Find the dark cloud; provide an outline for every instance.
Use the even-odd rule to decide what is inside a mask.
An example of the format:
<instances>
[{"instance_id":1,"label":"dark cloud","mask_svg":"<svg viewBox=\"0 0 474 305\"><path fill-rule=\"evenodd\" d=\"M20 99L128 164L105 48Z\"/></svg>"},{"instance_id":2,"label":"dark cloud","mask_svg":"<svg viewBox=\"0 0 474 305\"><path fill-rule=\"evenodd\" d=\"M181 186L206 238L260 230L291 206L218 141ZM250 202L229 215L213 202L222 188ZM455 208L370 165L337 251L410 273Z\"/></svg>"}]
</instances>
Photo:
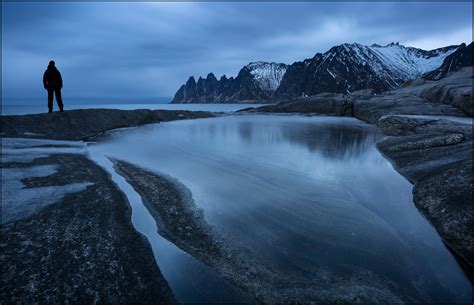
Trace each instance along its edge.
<instances>
[{"instance_id":1,"label":"dark cloud","mask_svg":"<svg viewBox=\"0 0 474 305\"><path fill-rule=\"evenodd\" d=\"M217 75L236 75L240 67L251 61L263 60L289 63L311 57L317 52L323 52L332 46L345 42L376 43L383 44L395 41L405 44L429 49L472 40L472 3L355 3L290 3L286 2L234 3L199 2L183 3L93 3L8 3L2 2L2 93L4 97L42 97L41 77L48 60L55 59L65 78L65 96L134 97L172 96L177 89L190 75L203 76L212 71Z\"/></svg>"}]
</instances>

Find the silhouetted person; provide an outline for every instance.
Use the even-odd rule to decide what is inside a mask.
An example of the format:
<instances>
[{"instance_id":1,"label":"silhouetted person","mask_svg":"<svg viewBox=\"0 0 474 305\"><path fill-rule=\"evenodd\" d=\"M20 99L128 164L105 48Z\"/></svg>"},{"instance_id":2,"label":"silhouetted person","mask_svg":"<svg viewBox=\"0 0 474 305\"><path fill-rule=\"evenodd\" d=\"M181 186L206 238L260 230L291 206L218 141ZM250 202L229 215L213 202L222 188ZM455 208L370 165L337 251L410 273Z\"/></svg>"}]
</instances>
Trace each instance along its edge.
<instances>
[{"instance_id":1,"label":"silhouetted person","mask_svg":"<svg viewBox=\"0 0 474 305\"><path fill-rule=\"evenodd\" d=\"M44 87L48 92L48 104L49 112L52 112L53 108L53 99L55 94L56 100L59 107L60 111L63 111L63 104L61 94L61 90L63 86L62 78L59 70L55 66L55 61L50 61L48 66L43 76L43 83Z\"/></svg>"}]
</instances>

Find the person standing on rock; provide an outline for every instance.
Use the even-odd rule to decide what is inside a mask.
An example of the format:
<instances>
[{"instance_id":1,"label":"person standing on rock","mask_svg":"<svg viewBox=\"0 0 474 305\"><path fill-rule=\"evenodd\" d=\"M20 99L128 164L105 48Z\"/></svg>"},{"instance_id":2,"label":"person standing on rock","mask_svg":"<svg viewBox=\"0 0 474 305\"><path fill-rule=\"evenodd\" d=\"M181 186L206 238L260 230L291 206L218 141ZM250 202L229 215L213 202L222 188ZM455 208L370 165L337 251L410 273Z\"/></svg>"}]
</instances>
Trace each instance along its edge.
<instances>
[{"instance_id":1,"label":"person standing on rock","mask_svg":"<svg viewBox=\"0 0 474 305\"><path fill-rule=\"evenodd\" d=\"M43 76L43 84L48 93L48 103L49 113L53 112L53 99L55 94L56 100L58 105L61 112L63 111L63 104L61 94L61 90L63 86L62 78L60 72L55 66L55 62L51 60Z\"/></svg>"}]
</instances>

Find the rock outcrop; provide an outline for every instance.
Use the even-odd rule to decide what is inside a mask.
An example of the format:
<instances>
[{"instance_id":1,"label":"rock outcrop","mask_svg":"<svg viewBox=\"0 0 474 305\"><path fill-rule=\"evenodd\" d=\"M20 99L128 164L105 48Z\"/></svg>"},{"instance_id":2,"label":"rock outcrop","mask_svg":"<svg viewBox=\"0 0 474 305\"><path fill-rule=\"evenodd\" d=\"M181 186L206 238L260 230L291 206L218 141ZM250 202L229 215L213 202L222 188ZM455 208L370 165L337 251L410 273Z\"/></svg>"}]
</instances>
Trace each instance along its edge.
<instances>
[{"instance_id":1,"label":"rock outcrop","mask_svg":"<svg viewBox=\"0 0 474 305\"><path fill-rule=\"evenodd\" d=\"M41 195L54 188L53 194L67 185L88 182L86 189L69 193L52 204L22 218L1 225L0 285L0 303L6 304L177 304L172 292L155 261L151 246L133 227L131 221L131 209L125 196L115 183L109 179L109 174L85 155L75 152L49 154L41 149L73 150L80 143L45 140L17 139L7 144L3 141L1 171L5 175L10 171L10 178L35 168L41 168L39 175L22 177L21 190L17 193L2 192L2 211L8 207L4 206L4 200L13 201L18 204L27 197L26 193L34 194L29 205L41 205ZM50 174L44 172L47 166L56 169Z\"/></svg>"},{"instance_id":2,"label":"rock outcrop","mask_svg":"<svg viewBox=\"0 0 474 305\"><path fill-rule=\"evenodd\" d=\"M145 109L131 110L101 109L83 109L61 112L40 114L22 115L1 116L2 137L41 137L50 139L67 140L84 140L99 135L104 132L110 130L125 127L131 127L145 124L156 123L173 120L211 117L215 115L208 112L199 112L172 110L149 110Z\"/></svg>"},{"instance_id":3,"label":"rock outcrop","mask_svg":"<svg viewBox=\"0 0 474 305\"><path fill-rule=\"evenodd\" d=\"M324 93L313 96L290 99L275 105L262 106L255 109L249 109L246 111L255 112L280 113L308 113L343 116L353 116L361 120L374 124L381 118L388 115L436 115L465 116L462 111L450 105L438 103L434 103L415 95L366 95L352 96L334 93Z\"/></svg>"},{"instance_id":4,"label":"rock outcrop","mask_svg":"<svg viewBox=\"0 0 474 305\"><path fill-rule=\"evenodd\" d=\"M435 103L452 105L453 106L460 109L471 117L474 116L474 99L473 86L474 68L473 66L461 68L459 71L447 73L445 77L436 81L432 81L421 79L415 81L411 84L407 85L403 88L396 90L389 94L398 95L402 94L418 96Z\"/></svg>"},{"instance_id":5,"label":"rock outcrop","mask_svg":"<svg viewBox=\"0 0 474 305\"><path fill-rule=\"evenodd\" d=\"M353 103L349 98L342 94L334 93L324 93L317 95L290 99L282 103L274 105L263 106L256 109L247 109L247 111L279 113L317 113L331 115L337 115L352 116L352 107L350 103ZM347 108L343 108L345 104L347 104ZM244 109L239 112L242 112L246 109Z\"/></svg>"},{"instance_id":6,"label":"rock outcrop","mask_svg":"<svg viewBox=\"0 0 474 305\"><path fill-rule=\"evenodd\" d=\"M396 135L384 139L377 144L378 148L389 158L393 161L398 171L415 185L413 191L415 205L431 222L447 245L465 262L465 266L470 274L474 274L474 221L473 198L474 179L473 174L473 141L472 126L444 120L435 120L417 119L402 117L387 117L380 120L377 125L387 134Z\"/></svg>"},{"instance_id":7,"label":"rock outcrop","mask_svg":"<svg viewBox=\"0 0 474 305\"><path fill-rule=\"evenodd\" d=\"M436 81L419 80L403 88L376 95L367 90L357 91L350 95L331 93L323 93L311 96L287 99L275 105L264 106L250 111L259 112L269 112L314 113L334 115L351 115L357 118L370 123L376 123L381 117L389 115L441 115L458 116L473 115L472 67L468 67L447 75L444 79Z\"/></svg>"}]
</instances>

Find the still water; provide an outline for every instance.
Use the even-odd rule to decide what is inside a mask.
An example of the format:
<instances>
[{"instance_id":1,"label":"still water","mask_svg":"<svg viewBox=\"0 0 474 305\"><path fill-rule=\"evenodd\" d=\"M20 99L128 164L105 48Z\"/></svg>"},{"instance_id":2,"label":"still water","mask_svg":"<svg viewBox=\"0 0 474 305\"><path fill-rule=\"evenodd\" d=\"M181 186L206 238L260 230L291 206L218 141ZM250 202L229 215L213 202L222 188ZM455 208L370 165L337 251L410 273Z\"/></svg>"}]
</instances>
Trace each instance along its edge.
<instances>
[{"instance_id":1,"label":"still water","mask_svg":"<svg viewBox=\"0 0 474 305\"><path fill-rule=\"evenodd\" d=\"M393 169L375 148L375 142L382 137L375 128L352 118L287 116L257 116L244 115L206 119L179 121L115 131L99 143L89 147L94 160L108 156L127 161L148 169L174 177L191 190L196 205L204 211L205 219L225 241L253 257L254 261L265 265L283 275L303 274L310 280L314 270L322 269L341 274L368 270L395 283L406 291L429 302L452 302L471 303L472 287L460 268L433 228L418 211L412 202L411 185ZM171 287L181 287L184 281L192 282L197 290L201 289L198 282L206 282L192 277L193 264L180 264L182 252L174 256L152 236L157 231L154 222L136 220L135 223L149 223L149 233L145 233L153 247L160 269L173 267L167 277ZM194 301L190 288L177 293L178 300ZM165 266L156 254L161 251L169 254ZM190 274L186 279L172 275L181 273Z\"/></svg>"}]
</instances>

